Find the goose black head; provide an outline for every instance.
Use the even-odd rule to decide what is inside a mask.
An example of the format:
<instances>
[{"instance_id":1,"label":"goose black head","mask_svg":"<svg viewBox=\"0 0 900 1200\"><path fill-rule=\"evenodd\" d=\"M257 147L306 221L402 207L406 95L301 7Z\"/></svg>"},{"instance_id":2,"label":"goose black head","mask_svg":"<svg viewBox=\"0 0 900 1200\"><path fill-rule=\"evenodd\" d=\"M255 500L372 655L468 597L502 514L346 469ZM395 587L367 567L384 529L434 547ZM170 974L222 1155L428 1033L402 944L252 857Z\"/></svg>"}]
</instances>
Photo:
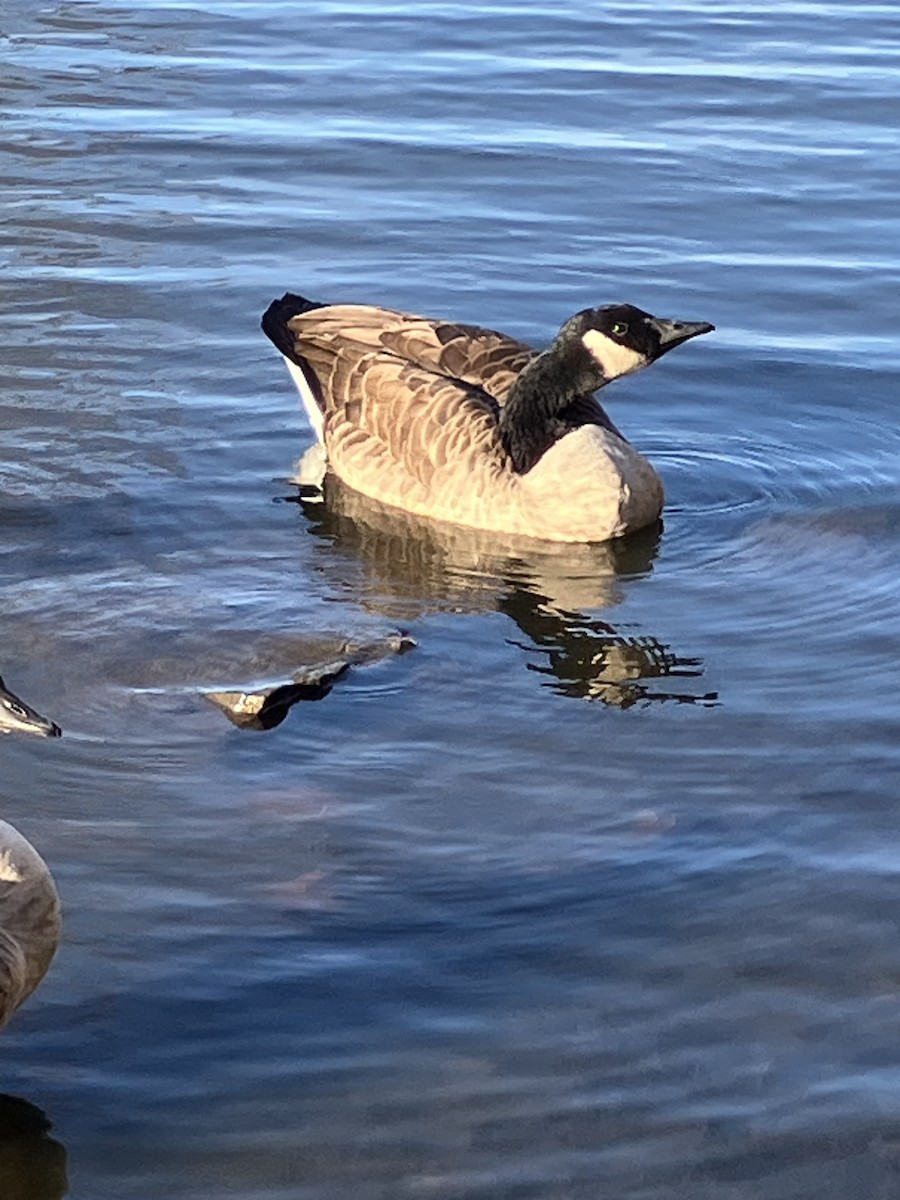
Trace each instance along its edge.
<instances>
[{"instance_id":1,"label":"goose black head","mask_svg":"<svg viewBox=\"0 0 900 1200\"><path fill-rule=\"evenodd\" d=\"M0 677L0 733L21 732L46 737L60 737L62 732L56 724L43 716L28 705L6 687L2 677Z\"/></svg>"},{"instance_id":2,"label":"goose black head","mask_svg":"<svg viewBox=\"0 0 900 1200\"><path fill-rule=\"evenodd\" d=\"M561 337L578 339L601 370L606 381L637 371L651 364L671 349L696 336L712 331L715 327L707 322L688 322L656 317L630 304L613 304L580 311L563 326Z\"/></svg>"}]
</instances>

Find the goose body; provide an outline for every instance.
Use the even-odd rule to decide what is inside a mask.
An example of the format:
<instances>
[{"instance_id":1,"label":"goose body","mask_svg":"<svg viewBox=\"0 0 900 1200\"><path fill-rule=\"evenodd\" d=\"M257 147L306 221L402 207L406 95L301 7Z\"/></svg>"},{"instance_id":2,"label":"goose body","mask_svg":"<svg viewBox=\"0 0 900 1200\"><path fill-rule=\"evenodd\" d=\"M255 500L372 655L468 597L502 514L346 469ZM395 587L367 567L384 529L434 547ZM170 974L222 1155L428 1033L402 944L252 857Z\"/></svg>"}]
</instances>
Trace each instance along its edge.
<instances>
[{"instance_id":1,"label":"goose body","mask_svg":"<svg viewBox=\"0 0 900 1200\"><path fill-rule=\"evenodd\" d=\"M45 974L55 953L60 938L60 908L57 890L46 864L31 844L12 825L0 820L0 1027L6 1024L13 1013L38 985Z\"/></svg>"},{"instance_id":2,"label":"goose body","mask_svg":"<svg viewBox=\"0 0 900 1200\"><path fill-rule=\"evenodd\" d=\"M569 542L605 541L656 522L663 506L663 486L651 464L622 436L592 393L616 377L641 369L677 345L714 327L706 323L682 323L654 317L631 305L610 305L582 311L568 320L544 353L491 330L363 305L319 305L290 293L272 303L262 319L263 330L284 356L333 470L347 485L373 498L415 514L485 530Z\"/></svg>"}]
</instances>

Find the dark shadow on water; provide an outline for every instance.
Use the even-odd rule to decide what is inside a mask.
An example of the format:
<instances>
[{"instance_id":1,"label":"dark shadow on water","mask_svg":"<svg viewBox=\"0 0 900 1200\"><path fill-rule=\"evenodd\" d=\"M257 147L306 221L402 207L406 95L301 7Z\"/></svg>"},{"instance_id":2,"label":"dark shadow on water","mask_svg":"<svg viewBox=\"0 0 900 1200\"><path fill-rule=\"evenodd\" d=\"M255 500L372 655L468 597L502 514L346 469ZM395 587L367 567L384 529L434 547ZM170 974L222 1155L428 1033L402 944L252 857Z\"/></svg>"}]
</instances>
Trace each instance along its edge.
<instances>
[{"instance_id":1,"label":"dark shadow on water","mask_svg":"<svg viewBox=\"0 0 900 1200\"><path fill-rule=\"evenodd\" d=\"M328 473L321 497L285 497L300 502L311 532L328 545L328 579L364 607L403 621L437 611L504 612L527 640L508 639L527 655L527 668L543 677L543 682L559 694L593 700L621 708L654 702L714 705L718 694L658 685L661 680L702 678L703 661L681 655L652 635L627 633L592 614L615 607L624 597L626 581L651 573L658 550L662 524L620 540L594 545L557 544L488 533L415 517L357 494Z\"/></svg>"},{"instance_id":2,"label":"dark shadow on water","mask_svg":"<svg viewBox=\"0 0 900 1200\"><path fill-rule=\"evenodd\" d=\"M68 1187L66 1151L62 1144L50 1135L52 1124L43 1112L28 1101L16 1096L0 1094L0 1196L5 1200L59 1200L67 1194Z\"/></svg>"}]
</instances>

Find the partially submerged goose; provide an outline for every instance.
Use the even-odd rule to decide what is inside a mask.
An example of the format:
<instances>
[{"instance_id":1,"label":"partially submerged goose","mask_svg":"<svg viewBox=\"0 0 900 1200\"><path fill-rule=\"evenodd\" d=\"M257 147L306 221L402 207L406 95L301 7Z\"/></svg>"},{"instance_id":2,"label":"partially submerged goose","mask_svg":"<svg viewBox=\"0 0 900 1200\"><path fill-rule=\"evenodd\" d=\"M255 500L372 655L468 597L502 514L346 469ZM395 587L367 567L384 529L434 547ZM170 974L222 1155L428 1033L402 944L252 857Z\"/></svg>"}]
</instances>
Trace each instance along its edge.
<instances>
[{"instance_id":1,"label":"partially submerged goose","mask_svg":"<svg viewBox=\"0 0 900 1200\"><path fill-rule=\"evenodd\" d=\"M222 711L233 724L241 728L260 731L272 729L281 724L291 707L301 701L316 701L326 698L336 682L354 667L374 663L391 654L403 654L416 646L415 640L405 632L397 631L369 641L345 640L336 646L331 657L312 662L295 670L289 680L247 688L207 691L203 693L206 699Z\"/></svg>"},{"instance_id":2,"label":"partially submerged goose","mask_svg":"<svg viewBox=\"0 0 900 1200\"><path fill-rule=\"evenodd\" d=\"M705 322L688 323L659 318L626 303L586 309L567 320L547 350L540 353L504 335L475 326L433 320L371 306L318 304L289 293L272 303L262 318L262 328L286 359L313 425L336 474L355 490L410 512L485 530L570 542L604 541L654 523L663 508L663 486L654 469L618 431L592 393L614 379L647 366L676 346L715 327Z\"/></svg>"},{"instance_id":3,"label":"partially submerged goose","mask_svg":"<svg viewBox=\"0 0 900 1200\"><path fill-rule=\"evenodd\" d=\"M60 907L57 891L47 866L32 845L11 825L0 820L0 1028L6 1023L16 1009L38 985L45 974L55 953L60 938Z\"/></svg>"}]
</instances>

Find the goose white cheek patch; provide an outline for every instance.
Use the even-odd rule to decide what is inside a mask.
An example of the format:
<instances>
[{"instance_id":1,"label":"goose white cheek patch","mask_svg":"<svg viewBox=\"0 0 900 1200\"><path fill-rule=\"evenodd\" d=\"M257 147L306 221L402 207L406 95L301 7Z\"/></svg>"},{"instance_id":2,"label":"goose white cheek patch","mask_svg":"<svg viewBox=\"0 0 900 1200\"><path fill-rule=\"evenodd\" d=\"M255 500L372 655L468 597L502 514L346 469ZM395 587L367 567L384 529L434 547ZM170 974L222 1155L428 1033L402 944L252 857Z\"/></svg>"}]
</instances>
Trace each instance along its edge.
<instances>
[{"instance_id":1,"label":"goose white cheek patch","mask_svg":"<svg viewBox=\"0 0 900 1200\"><path fill-rule=\"evenodd\" d=\"M0 881L5 882L17 883L22 882L24 877L13 861L9 851L5 850L0 851Z\"/></svg>"},{"instance_id":2,"label":"goose white cheek patch","mask_svg":"<svg viewBox=\"0 0 900 1200\"><path fill-rule=\"evenodd\" d=\"M582 343L601 368L607 380L636 371L647 365L645 357L638 352L613 340L598 330L587 330L582 336Z\"/></svg>"}]
</instances>

